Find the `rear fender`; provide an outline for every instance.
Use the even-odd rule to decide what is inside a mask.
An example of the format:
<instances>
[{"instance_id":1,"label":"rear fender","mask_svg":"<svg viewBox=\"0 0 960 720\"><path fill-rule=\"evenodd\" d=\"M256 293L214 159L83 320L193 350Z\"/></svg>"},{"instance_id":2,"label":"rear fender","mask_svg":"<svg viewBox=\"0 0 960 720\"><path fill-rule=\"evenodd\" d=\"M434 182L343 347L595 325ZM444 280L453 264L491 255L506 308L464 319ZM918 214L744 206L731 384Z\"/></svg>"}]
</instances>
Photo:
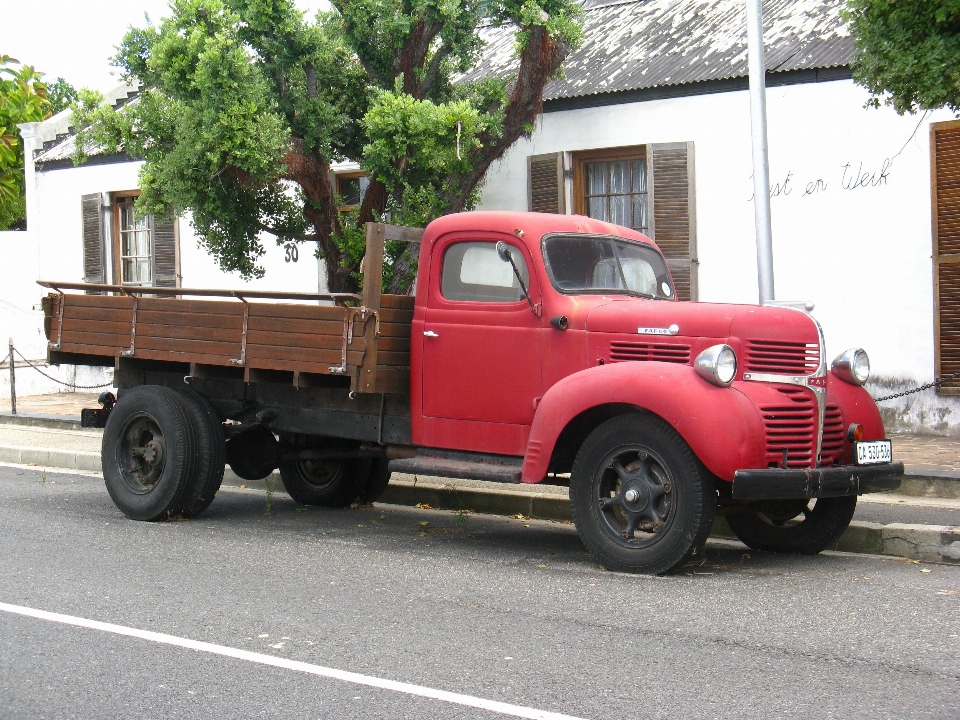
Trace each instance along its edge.
<instances>
[{"instance_id":1,"label":"rear fender","mask_svg":"<svg viewBox=\"0 0 960 720\"><path fill-rule=\"evenodd\" d=\"M526 483L538 483L545 477L559 437L566 427L583 413L604 406L619 406L626 411L631 407L656 414L676 430L710 471L724 480L732 481L735 471L747 467L758 467L762 459L763 432L758 411L748 399L734 388L721 388L704 381L691 366L657 362L625 362L593 367L568 376L551 387L545 394L536 411L524 459L522 481Z\"/></svg>"}]
</instances>

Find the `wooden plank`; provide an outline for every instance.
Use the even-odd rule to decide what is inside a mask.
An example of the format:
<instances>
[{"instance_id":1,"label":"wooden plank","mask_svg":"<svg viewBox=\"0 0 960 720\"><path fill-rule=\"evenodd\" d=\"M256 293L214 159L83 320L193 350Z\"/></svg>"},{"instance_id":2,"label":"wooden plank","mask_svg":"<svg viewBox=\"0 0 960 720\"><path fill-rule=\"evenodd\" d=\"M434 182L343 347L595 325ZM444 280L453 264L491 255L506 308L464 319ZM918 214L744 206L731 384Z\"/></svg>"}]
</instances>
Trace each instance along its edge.
<instances>
[{"instance_id":1,"label":"wooden plank","mask_svg":"<svg viewBox=\"0 0 960 720\"><path fill-rule=\"evenodd\" d=\"M228 329L236 333L242 332L243 319L242 313L229 315L219 314L208 314L161 312L150 310L142 310L138 309L137 318L138 327L141 323L160 326L175 326L188 325L200 327ZM128 313L127 321L129 325L131 315Z\"/></svg>"},{"instance_id":2,"label":"wooden plank","mask_svg":"<svg viewBox=\"0 0 960 720\"><path fill-rule=\"evenodd\" d=\"M138 342L141 337L162 338L167 338L171 340L189 340L227 342L235 344L238 350L242 341L242 328L226 328L208 327L187 323L178 326L168 325L160 325L142 322L138 316L136 331Z\"/></svg>"},{"instance_id":3,"label":"wooden plank","mask_svg":"<svg viewBox=\"0 0 960 720\"><path fill-rule=\"evenodd\" d=\"M129 316L125 321L118 322L97 320L79 319L65 316L63 324L64 333L73 332L87 332L111 334L125 334L129 337L131 330L131 320Z\"/></svg>"},{"instance_id":4,"label":"wooden plank","mask_svg":"<svg viewBox=\"0 0 960 720\"><path fill-rule=\"evenodd\" d=\"M394 393L406 395L410 393L410 371L409 367L380 367L378 370L378 392L387 393Z\"/></svg>"},{"instance_id":5,"label":"wooden plank","mask_svg":"<svg viewBox=\"0 0 960 720\"><path fill-rule=\"evenodd\" d=\"M382 335L377 338L378 351L388 351L405 352L409 353L410 349L410 341L409 337L397 338L399 337L386 337Z\"/></svg>"},{"instance_id":6,"label":"wooden plank","mask_svg":"<svg viewBox=\"0 0 960 720\"><path fill-rule=\"evenodd\" d=\"M387 322L390 323L401 323L409 325L412 321L413 317L413 310L406 310L387 308L380 309L380 317L381 323Z\"/></svg>"},{"instance_id":7,"label":"wooden plank","mask_svg":"<svg viewBox=\"0 0 960 720\"><path fill-rule=\"evenodd\" d=\"M340 366L343 352L339 349L306 350L301 348L290 348L273 345L251 345L248 341L247 350L247 359L296 361L312 364L322 364L334 366ZM360 365L363 359L364 353L356 351L348 351L347 356L348 365Z\"/></svg>"},{"instance_id":8,"label":"wooden plank","mask_svg":"<svg viewBox=\"0 0 960 720\"><path fill-rule=\"evenodd\" d=\"M280 321L275 318L250 316L248 320L248 332L259 331L267 331L282 332L286 334L292 334L303 333L319 335L334 335L342 337L344 324L343 319L332 321L296 319L287 319Z\"/></svg>"},{"instance_id":9,"label":"wooden plank","mask_svg":"<svg viewBox=\"0 0 960 720\"><path fill-rule=\"evenodd\" d=\"M378 367L387 366L410 366L410 356L409 352L392 352L378 351Z\"/></svg>"},{"instance_id":10,"label":"wooden plank","mask_svg":"<svg viewBox=\"0 0 960 720\"><path fill-rule=\"evenodd\" d=\"M123 349L129 348L130 342L130 334L129 330L125 334L70 331L64 331L61 342L61 351L70 352L74 352L68 346L76 344L85 346L108 347Z\"/></svg>"},{"instance_id":11,"label":"wooden plank","mask_svg":"<svg viewBox=\"0 0 960 720\"><path fill-rule=\"evenodd\" d=\"M390 308L414 311L416 297L407 295L383 294L381 297L381 308Z\"/></svg>"},{"instance_id":12,"label":"wooden plank","mask_svg":"<svg viewBox=\"0 0 960 720\"><path fill-rule=\"evenodd\" d=\"M134 357L140 357L140 350L166 351L181 353L193 353L224 358L224 362L228 361L233 358L239 358L241 351L241 344L239 338L230 342L224 342L200 340L190 340L174 338L142 336L138 334L136 338Z\"/></svg>"},{"instance_id":13,"label":"wooden plank","mask_svg":"<svg viewBox=\"0 0 960 720\"><path fill-rule=\"evenodd\" d=\"M140 297L138 304L138 311L152 311L182 313L237 315L243 316L243 303L238 300L200 300L169 298L158 298Z\"/></svg>"},{"instance_id":14,"label":"wooden plank","mask_svg":"<svg viewBox=\"0 0 960 720\"><path fill-rule=\"evenodd\" d=\"M340 352L344 340L341 332L335 335L327 335L299 333L274 332L259 330L248 330L248 347L253 344L264 346L272 346L293 347L307 349L335 349ZM365 348L365 339L362 335L358 336L355 335L349 347L351 351L363 352Z\"/></svg>"},{"instance_id":15,"label":"wooden plank","mask_svg":"<svg viewBox=\"0 0 960 720\"><path fill-rule=\"evenodd\" d=\"M381 311L382 274L386 226L378 223L367 223L365 227L366 241L362 298L362 306L377 314ZM377 322L367 322L363 331L367 349L361 361L358 375L351 383L351 392L376 393L377 363L378 350L376 340Z\"/></svg>"},{"instance_id":16,"label":"wooden plank","mask_svg":"<svg viewBox=\"0 0 960 720\"><path fill-rule=\"evenodd\" d=\"M388 225L382 225L384 239L390 241L401 241L411 243L417 243L421 242L425 229L402 226Z\"/></svg>"},{"instance_id":17,"label":"wooden plank","mask_svg":"<svg viewBox=\"0 0 960 720\"><path fill-rule=\"evenodd\" d=\"M411 325L408 323L393 323L381 322L380 327L380 333L381 337L392 337L405 338L409 339L411 336Z\"/></svg>"},{"instance_id":18,"label":"wooden plank","mask_svg":"<svg viewBox=\"0 0 960 720\"><path fill-rule=\"evenodd\" d=\"M286 319L303 319L321 321L338 321L342 324L346 310L340 307L330 306L284 304L276 303L249 303L249 317Z\"/></svg>"}]
</instances>

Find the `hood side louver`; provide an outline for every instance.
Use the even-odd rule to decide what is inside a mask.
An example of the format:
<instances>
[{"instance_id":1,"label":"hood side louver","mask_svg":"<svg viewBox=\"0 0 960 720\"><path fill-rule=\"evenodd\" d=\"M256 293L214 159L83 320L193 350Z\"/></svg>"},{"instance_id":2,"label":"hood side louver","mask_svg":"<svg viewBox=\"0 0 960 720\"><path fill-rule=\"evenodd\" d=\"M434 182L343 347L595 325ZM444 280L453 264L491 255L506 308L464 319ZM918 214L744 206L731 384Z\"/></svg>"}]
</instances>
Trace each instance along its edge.
<instances>
[{"instance_id":1,"label":"hood side louver","mask_svg":"<svg viewBox=\"0 0 960 720\"><path fill-rule=\"evenodd\" d=\"M818 344L812 343L805 343L761 340L747 340L743 362L745 372L791 375L809 375L816 371L820 361Z\"/></svg>"},{"instance_id":2,"label":"hood side louver","mask_svg":"<svg viewBox=\"0 0 960 720\"><path fill-rule=\"evenodd\" d=\"M689 364L691 350L689 345L616 341L610 344L610 362L637 361L656 361L683 364Z\"/></svg>"}]
</instances>

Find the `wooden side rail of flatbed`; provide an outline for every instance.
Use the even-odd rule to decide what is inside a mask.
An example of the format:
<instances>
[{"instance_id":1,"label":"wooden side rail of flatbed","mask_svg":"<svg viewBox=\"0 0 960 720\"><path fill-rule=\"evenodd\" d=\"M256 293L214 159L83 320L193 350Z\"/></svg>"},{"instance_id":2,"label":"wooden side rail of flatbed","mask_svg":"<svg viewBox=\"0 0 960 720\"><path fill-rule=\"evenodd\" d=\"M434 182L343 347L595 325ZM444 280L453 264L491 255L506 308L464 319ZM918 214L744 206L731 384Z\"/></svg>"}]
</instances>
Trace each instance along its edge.
<instances>
[{"instance_id":1,"label":"wooden side rail of flatbed","mask_svg":"<svg viewBox=\"0 0 960 720\"><path fill-rule=\"evenodd\" d=\"M111 365L122 358L188 363L192 365L243 368L245 381L253 381L258 370L292 372L294 385L309 385L311 376L338 376L350 378L350 391L364 393L409 393L410 335L414 297L380 293L384 239L418 240L423 231L369 223L367 230L367 257L363 295L142 287L40 281L40 285L55 291L44 298L45 326L51 361ZM326 300L336 304L323 306L303 302Z\"/></svg>"}]
</instances>

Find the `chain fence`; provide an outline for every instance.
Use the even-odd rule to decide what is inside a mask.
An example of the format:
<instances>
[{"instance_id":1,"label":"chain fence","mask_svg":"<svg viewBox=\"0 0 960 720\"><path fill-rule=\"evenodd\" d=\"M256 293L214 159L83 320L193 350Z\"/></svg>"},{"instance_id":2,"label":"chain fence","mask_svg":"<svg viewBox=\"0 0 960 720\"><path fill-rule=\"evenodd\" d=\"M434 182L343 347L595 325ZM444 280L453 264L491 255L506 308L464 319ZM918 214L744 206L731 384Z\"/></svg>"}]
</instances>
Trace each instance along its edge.
<instances>
[{"instance_id":1,"label":"chain fence","mask_svg":"<svg viewBox=\"0 0 960 720\"><path fill-rule=\"evenodd\" d=\"M100 389L113 386L113 381L96 385L78 385L74 383L63 381L45 372L31 361L24 357L20 351L10 345L11 351L6 358L11 364L14 362L13 353L19 356L21 360L44 377L57 383L63 386L73 388L77 390L91 390Z\"/></svg>"},{"instance_id":2,"label":"chain fence","mask_svg":"<svg viewBox=\"0 0 960 720\"><path fill-rule=\"evenodd\" d=\"M874 399L877 403L917 393L927 389L938 387L947 382L953 379L960 377L960 371L952 374L942 377L931 382L912 389Z\"/></svg>"}]
</instances>

